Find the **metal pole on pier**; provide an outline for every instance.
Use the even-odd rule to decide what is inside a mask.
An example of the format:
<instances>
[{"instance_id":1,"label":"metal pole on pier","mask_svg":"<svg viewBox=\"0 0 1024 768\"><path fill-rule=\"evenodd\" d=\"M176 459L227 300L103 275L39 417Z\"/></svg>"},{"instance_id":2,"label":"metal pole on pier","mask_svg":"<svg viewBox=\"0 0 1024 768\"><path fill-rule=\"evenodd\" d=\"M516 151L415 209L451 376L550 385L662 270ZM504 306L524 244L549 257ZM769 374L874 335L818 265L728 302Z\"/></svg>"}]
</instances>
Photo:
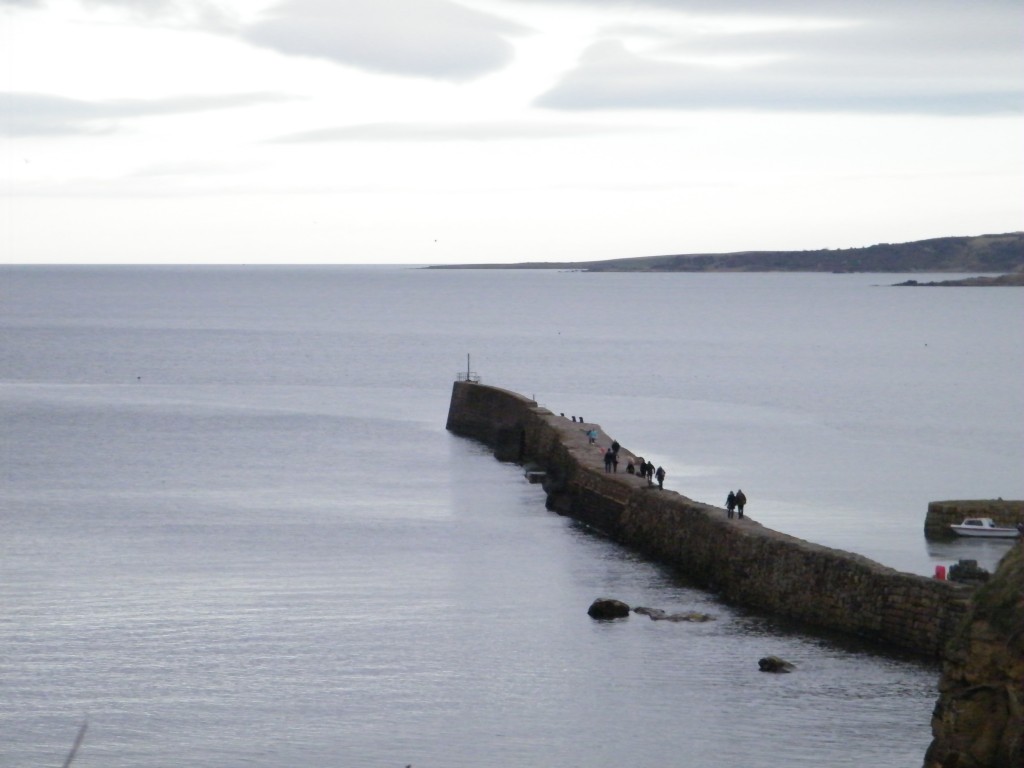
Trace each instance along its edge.
<instances>
[{"instance_id":1,"label":"metal pole on pier","mask_svg":"<svg viewBox=\"0 0 1024 768\"><path fill-rule=\"evenodd\" d=\"M471 356L467 352L467 361L466 370L464 374L461 372L457 372L456 376L457 380L472 383L478 383L480 379L479 375L472 372L471 365Z\"/></svg>"}]
</instances>

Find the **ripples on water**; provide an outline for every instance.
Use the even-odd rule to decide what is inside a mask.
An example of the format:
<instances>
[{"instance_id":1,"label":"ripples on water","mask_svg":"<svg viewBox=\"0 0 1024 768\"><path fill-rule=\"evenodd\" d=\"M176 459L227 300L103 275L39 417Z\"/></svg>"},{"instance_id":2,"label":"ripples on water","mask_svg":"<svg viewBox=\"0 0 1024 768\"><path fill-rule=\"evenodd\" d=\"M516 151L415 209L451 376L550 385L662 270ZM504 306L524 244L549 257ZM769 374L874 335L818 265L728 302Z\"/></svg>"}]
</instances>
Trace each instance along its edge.
<instances>
[{"instance_id":1,"label":"ripples on water","mask_svg":"<svg viewBox=\"0 0 1024 768\"><path fill-rule=\"evenodd\" d=\"M541 382L550 406L623 428L623 443L685 453L670 465L669 485L708 500L732 479L731 463L772 465L780 448L762 436L793 431L823 451L834 435L809 404L806 414L782 406L792 377L761 369L766 401L726 402L745 386L726 377L718 406L685 357L698 348L729 363L728 338L700 339L660 359L635 338L648 319L669 319L679 302L587 276L489 277L509 290L492 293L480 275L367 272L230 272L57 271L15 275L17 286L4 307L0 407L9 438L0 520L2 686L0 766L58 765L86 716L91 724L75 767L155 765L254 766L334 765L422 766L918 766L927 744L938 669L930 664L721 605L715 598L544 508L543 492L474 443L449 436L443 429L451 380L467 349L486 348L503 384L532 394L530 382ZM752 512L846 540L861 535L839 505L827 506L832 522L751 489ZM602 594L664 610L712 612L713 622L591 621L585 608ZM839 479L820 458L804 474L819 499L834 499ZM743 450L716 449L715 426L737 421L750 426ZM910 534L888 532L898 559L920 543L923 508L910 512ZM792 675L760 674L756 660L771 653L797 664ZM619 306L611 349L590 326ZM685 382L697 400L668 398L674 382ZM740 352L755 331L741 323L733 331ZM792 331L799 314L789 307L778 322ZM652 373L632 393L625 391L639 370ZM905 463L908 488L924 481Z\"/></svg>"}]
</instances>

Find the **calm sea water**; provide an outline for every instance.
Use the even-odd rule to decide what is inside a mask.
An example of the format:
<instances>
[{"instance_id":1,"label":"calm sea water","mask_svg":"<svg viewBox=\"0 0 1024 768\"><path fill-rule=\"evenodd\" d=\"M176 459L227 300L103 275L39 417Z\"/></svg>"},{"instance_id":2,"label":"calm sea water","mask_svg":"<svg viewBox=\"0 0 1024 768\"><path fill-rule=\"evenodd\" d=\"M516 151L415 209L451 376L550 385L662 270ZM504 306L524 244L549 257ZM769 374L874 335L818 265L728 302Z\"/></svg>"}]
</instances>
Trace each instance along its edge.
<instances>
[{"instance_id":1,"label":"calm sea water","mask_svg":"<svg viewBox=\"0 0 1024 768\"><path fill-rule=\"evenodd\" d=\"M1024 293L1011 289L894 289L902 275L596 275L554 272L437 271L391 268L5 268L0 270L0 403L4 454L0 515L0 766L60 765L83 721L90 723L77 766L667 766L920 766L938 681L935 665L737 610L544 508L543 492L479 446L444 431L452 379L467 362L489 383L531 395L556 412L585 417L668 470L667 487L714 504L742 485L752 518L772 527L922 574L966 556L994 569L1005 542L928 544L921 533L928 500L1023 495ZM590 621L585 608L598 595L669 610L700 610L718 617L707 624ZM768 653L794 661L797 673L779 676L758 673L757 659Z\"/></svg>"}]
</instances>

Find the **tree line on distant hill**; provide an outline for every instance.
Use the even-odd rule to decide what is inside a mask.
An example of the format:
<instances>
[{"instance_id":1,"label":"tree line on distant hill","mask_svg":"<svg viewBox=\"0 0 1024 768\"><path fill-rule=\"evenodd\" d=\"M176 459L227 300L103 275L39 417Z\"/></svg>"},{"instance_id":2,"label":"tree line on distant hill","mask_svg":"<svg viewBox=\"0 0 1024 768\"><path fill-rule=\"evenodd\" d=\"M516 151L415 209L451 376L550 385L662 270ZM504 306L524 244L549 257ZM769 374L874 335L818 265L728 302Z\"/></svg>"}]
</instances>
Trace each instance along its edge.
<instances>
[{"instance_id":1,"label":"tree line on distant hill","mask_svg":"<svg viewBox=\"0 0 1024 768\"><path fill-rule=\"evenodd\" d=\"M938 238L898 244L884 243L860 248L795 251L751 251L717 254L686 254L627 258L582 262L530 262L496 265L452 265L434 268L551 269L572 269L590 272L754 272L777 271L826 272L916 272L1001 273L1024 272L1024 232L1002 234Z\"/></svg>"}]
</instances>

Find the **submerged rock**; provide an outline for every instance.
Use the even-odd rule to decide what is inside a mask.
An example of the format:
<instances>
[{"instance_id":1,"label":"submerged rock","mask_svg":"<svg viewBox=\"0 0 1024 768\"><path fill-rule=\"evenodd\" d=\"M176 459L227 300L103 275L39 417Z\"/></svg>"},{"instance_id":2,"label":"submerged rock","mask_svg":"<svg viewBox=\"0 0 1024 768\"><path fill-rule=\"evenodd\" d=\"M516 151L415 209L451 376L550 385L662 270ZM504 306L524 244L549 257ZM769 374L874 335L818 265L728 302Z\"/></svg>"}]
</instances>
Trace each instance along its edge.
<instances>
[{"instance_id":1,"label":"submerged rock","mask_svg":"<svg viewBox=\"0 0 1024 768\"><path fill-rule=\"evenodd\" d=\"M588 610L588 615L596 619L610 619L627 617L631 611L630 606L623 602L615 599L605 598L599 598L594 600Z\"/></svg>"},{"instance_id":2,"label":"submerged rock","mask_svg":"<svg viewBox=\"0 0 1024 768\"><path fill-rule=\"evenodd\" d=\"M776 656L768 656L760 659L758 663L760 671L778 673L787 673L792 671L795 667L792 663L788 662L781 658Z\"/></svg>"},{"instance_id":3,"label":"submerged rock","mask_svg":"<svg viewBox=\"0 0 1024 768\"><path fill-rule=\"evenodd\" d=\"M687 612L670 614L661 609L644 607L640 606L632 610L636 614L646 615L653 620L660 620L676 622L703 622L713 620L715 617L711 615L697 612Z\"/></svg>"}]
</instances>

